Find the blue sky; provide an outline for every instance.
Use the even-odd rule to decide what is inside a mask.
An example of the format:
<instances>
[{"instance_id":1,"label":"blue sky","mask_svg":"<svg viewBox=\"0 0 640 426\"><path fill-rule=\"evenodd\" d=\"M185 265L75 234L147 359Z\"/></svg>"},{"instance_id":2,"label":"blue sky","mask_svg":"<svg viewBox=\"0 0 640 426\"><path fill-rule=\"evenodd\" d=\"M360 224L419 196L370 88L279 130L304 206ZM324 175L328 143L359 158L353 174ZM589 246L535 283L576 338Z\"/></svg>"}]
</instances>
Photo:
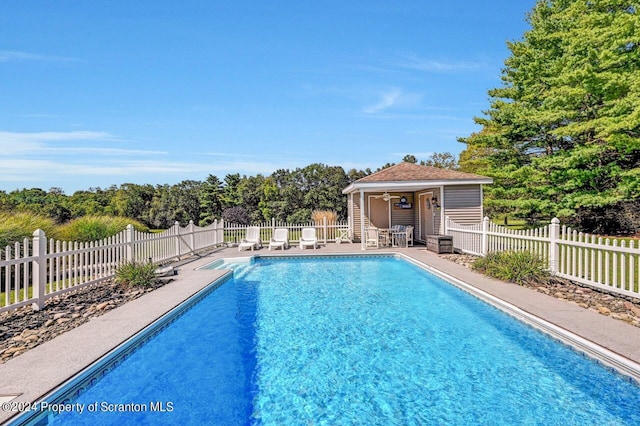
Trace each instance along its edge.
<instances>
[{"instance_id":1,"label":"blue sky","mask_svg":"<svg viewBox=\"0 0 640 426\"><path fill-rule=\"evenodd\" d=\"M68 195L77 190L128 183L173 184L186 179L204 180L208 174L269 174L277 169L302 167L315 162L359 169L376 168L388 162L398 162L407 153L425 160L430 153L449 151L457 155L465 147L455 140L478 129L472 120L489 106L487 90L500 86L500 70L509 54L505 42L519 39L528 28L525 18L535 0L393 1L152 1L10 0L3 3L0 22L0 190L61 187Z\"/></svg>"}]
</instances>

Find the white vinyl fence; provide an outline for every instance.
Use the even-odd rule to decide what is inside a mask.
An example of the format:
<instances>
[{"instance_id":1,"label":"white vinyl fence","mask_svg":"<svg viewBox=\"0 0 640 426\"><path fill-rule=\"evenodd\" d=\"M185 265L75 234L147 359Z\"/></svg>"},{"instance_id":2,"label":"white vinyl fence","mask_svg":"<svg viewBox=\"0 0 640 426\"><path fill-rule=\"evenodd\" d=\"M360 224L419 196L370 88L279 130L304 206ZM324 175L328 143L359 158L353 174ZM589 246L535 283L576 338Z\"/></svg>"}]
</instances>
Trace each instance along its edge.
<instances>
[{"instance_id":1,"label":"white vinyl fence","mask_svg":"<svg viewBox=\"0 0 640 426\"><path fill-rule=\"evenodd\" d=\"M319 242L323 243L336 242L352 242L352 237L348 222L339 222L327 221L326 218L320 222L311 222L299 224L293 224L275 221L267 222L260 224L246 225L226 224L224 228L225 242L229 244L240 243L246 234L246 229L251 226L256 226L260 227L260 237L264 244L269 242L273 235L275 229L284 228L289 230L289 240L291 243L298 242L303 228L314 228Z\"/></svg>"},{"instance_id":2,"label":"white vinyl fence","mask_svg":"<svg viewBox=\"0 0 640 426\"><path fill-rule=\"evenodd\" d=\"M35 231L32 239L26 238L22 241L6 247L0 254L0 312L31 304L37 309L41 309L49 298L112 278L118 266L128 261L150 262L155 264L178 259L223 244L224 240L224 225L221 220L206 227L197 227L191 221L187 227L181 227L177 222L170 229L158 234L138 232L130 225L121 233L102 240L87 243L59 241L47 238L42 230Z\"/></svg>"},{"instance_id":3,"label":"white vinyl fence","mask_svg":"<svg viewBox=\"0 0 640 426\"><path fill-rule=\"evenodd\" d=\"M446 217L445 234L453 236L454 248L465 253L483 256L491 252L506 251L532 251L548 262L548 269L555 275L608 291L640 299L640 241L605 238L577 232L566 226L561 226L558 219L554 218L549 225L533 230L512 230L491 222L487 217L481 223L470 225L460 225Z\"/></svg>"},{"instance_id":4,"label":"white vinyl fence","mask_svg":"<svg viewBox=\"0 0 640 426\"><path fill-rule=\"evenodd\" d=\"M41 309L49 298L112 278L118 266L128 261L149 262L156 264L174 260L225 244L239 243L245 237L247 226L260 226L262 241L268 244L276 228L288 228L290 242L298 242L302 228L310 227L315 228L320 243L351 241L351 234L347 223L322 221L303 224L290 224L273 221L257 225L243 225L225 224L221 219L206 227L198 227L191 221L187 227L181 227L177 222L170 229L158 234L138 232L130 225L122 232L106 239L87 243L59 241L48 239L42 230L35 231L33 237L6 247L0 254L0 312L14 309L31 304L37 309Z\"/></svg>"}]
</instances>

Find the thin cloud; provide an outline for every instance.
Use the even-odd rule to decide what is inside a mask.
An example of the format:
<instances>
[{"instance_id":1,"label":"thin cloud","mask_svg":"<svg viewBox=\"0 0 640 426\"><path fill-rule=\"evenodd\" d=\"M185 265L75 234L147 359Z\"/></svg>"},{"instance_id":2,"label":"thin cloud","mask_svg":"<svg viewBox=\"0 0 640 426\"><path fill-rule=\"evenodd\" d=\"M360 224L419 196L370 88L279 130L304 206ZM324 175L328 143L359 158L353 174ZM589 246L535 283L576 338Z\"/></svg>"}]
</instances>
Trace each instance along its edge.
<instances>
[{"instance_id":1,"label":"thin cloud","mask_svg":"<svg viewBox=\"0 0 640 426\"><path fill-rule=\"evenodd\" d=\"M89 131L54 132L37 132L27 133L0 131L0 157L11 157L15 160L21 160L13 163L25 168L24 161L34 161L35 155L40 159L56 158L60 162L66 163L72 160L66 159L71 155L89 163L94 162L96 157L104 161L104 157L153 156L162 156L167 155L168 151L121 148L109 146L82 146L86 144L102 144L123 141L107 132ZM64 166L59 172L65 173ZM33 163L34 168L39 164ZM91 167L96 170L96 165Z\"/></svg>"},{"instance_id":2,"label":"thin cloud","mask_svg":"<svg viewBox=\"0 0 640 426\"><path fill-rule=\"evenodd\" d=\"M44 151L52 149L51 143L73 142L77 143L80 142L113 141L117 140L114 136L106 132L86 131L56 132L16 132L0 131L0 156L6 156L24 154L42 153ZM63 148L70 149L68 146Z\"/></svg>"},{"instance_id":3,"label":"thin cloud","mask_svg":"<svg viewBox=\"0 0 640 426\"><path fill-rule=\"evenodd\" d=\"M383 94L378 102L363 109L364 113L373 114L385 110L397 104L401 96L401 92L398 90L393 90L393 91Z\"/></svg>"},{"instance_id":4,"label":"thin cloud","mask_svg":"<svg viewBox=\"0 0 640 426\"><path fill-rule=\"evenodd\" d=\"M59 153L89 154L107 155L111 156L134 155L168 155L167 151L140 150L134 149L105 148L91 147L77 147L55 148L50 147L45 149L46 152Z\"/></svg>"},{"instance_id":5,"label":"thin cloud","mask_svg":"<svg viewBox=\"0 0 640 426\"><path fill-rule=\"evenodd\" d=\"M60 118L61 116L57 114L36 113L32 113L28 114L17 114L14 116L21 118Z\"/></svg>"},{"instance_id":6,"label":"thin cloud","mask_svg":"<svg viewBox=\"0 0 640 426\"><path fill-rule=\"evenodd\" d=\"M476 62L441 60L437 60L426 58L422 58L416 55L405 55L398 61L397 65L402 68L421 71L443 73L472 71L480 69L483 64Z\"/></svg>"},{"instance_id":7,"label":"thin cloud","mask_svg":"<svg viewBox=\"0 0 640 426\"><path fill-rule=\"evenodd\" d=\"M214 164L206 162L173 161L161 160L128 160L96 158L87 157L66 159L61 156L54 159L30 159L0 158L0 169L4 170L0 177L0 181L29 181L52 180L52 176L112 176L119 179L123 176L148 175L152 173L181 175L197 173L205 174L219 171L252 174L270 174L280 168L289 168L298 166L288 163L265 161L234 161L218 162Z\"/></svg>"},{"instance_id":8,"label":"thin cloud","mask_svg":"<svg viewBox=\"0 0 640 426\"><path fill-rule=\"evenodd\" d=\"M291 156L286 157L286 158L280 155L270 154L248 154L238 153L216 152L206 152L197 154L202 155L227 158L234 158L257 159L263 159L267 158L277 160L287 161L291 159Z\"/></svg>"},{"instance_id":9,"label":"thin cloud","mask_svg":"<svg viewBox=\"0 0 640 426\"><path fill-rule=\"evenodd\" d=\"M14 132L0 131L0 143L22 143L66 141L77 141L81 140L85 141L90 140L114 140L113 136L106 132L88 131L54 132Z\"/></svg>"},{"instance_id":10,"label":"thin cloud","mask_svg":"<svg viewBox=\"0 0 640 426\"><path fill-rule=\"evenodd\" d=\"M380 95L379 99L377 102L362 109L363 112L367 114L376 114L393 108L402 107L409 107L417 105L420 101L422 97L421 95L412 93L406 93L399 89L395 88Z\"/></svg>"},{"instance_id":11,"label":"thin cloud","mask_svg":"<svg viewBox=\"0 0 640 426\"><path fill-rule=\"evenodd\" d=\"M4 50L0 50L0 62L28 62L26 61L35 62L81 62L80 60L75 58L51 55L36 54L34 53L16 51Z\"/></svg>"},{"instance_id":12,"label":"thin cloud","mask_svg":"<svg viewBox=\"0 0 640 426\"><path fill-rule=\"evenodd\" d=\"M401 159L406 155L413 155L418 159L422 159L427 158L434 154L433 150L428 152L409 152L401 153L397 152L391 153L391 156L396 157Z\"/></svg>"},{"instance_id":13,"label":"thin cloud","mask_svg":"<svg viewBox=\"0 0 640 426\"><path fill-rule=\"evenodd\" d=\"M449 115L427 114L403 113L389 113L384 112L374 116L378 119L396 120L400 119L402 120L427 121L445 121L472 122L472 119L465 117Z\"/></svg>"}]
</instances>

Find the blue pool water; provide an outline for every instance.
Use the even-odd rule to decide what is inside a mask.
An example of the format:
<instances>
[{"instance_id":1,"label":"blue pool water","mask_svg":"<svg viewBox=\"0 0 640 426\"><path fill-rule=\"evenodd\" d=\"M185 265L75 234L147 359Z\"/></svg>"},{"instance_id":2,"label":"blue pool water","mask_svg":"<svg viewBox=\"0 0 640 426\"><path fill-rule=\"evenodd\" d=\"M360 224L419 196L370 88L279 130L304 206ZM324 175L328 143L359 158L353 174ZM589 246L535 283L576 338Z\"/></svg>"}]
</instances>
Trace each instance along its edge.
<instances>
[{"instance_id":1,"label":"blue pool water","mask_svg":"<svg viewBox=\"0 0 640 426\"><path fill-rule=\"evenodd\" d=\"M306 424L522 424L605 425L640 424L640 387L410 263L391 257L332 258L260 259L236 269L233 277L188 311L71 402L84 407L83 413L66 413L53 417L54 424L208 424L231 425L258 424L273 425ZM93 413L87 407L100 403Z\"/></svg>"}]
</instances>

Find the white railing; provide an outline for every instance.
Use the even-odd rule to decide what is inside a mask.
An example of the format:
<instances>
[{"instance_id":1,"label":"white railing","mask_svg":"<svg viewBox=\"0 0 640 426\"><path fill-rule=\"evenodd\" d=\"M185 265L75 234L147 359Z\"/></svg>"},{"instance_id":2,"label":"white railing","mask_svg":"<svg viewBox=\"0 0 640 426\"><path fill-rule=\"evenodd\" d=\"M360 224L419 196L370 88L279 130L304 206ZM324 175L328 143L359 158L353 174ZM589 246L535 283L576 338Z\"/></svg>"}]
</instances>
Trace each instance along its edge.
<instances>
[{"instance_id":1,"label":"white railing","mask_svg":"<svg viewBox=\"0 0 640 426\"><path fill-rule=\"evenodd\" d=\"M0 254L0 312L15 309L32 303L36 309L41 309L49 298L112 278L118 266L128 261L140 261L158 264L166 261L178 259L220 245L224 243L223 235L224 223L215 221L212 225L205 227L197 227L191 221L187 227L181 227L177 222L170 229L158 234L138 232L130 225L121 233L102 240L90 242L70 242L47 239L42 229L35 231L32 239L25 239L5 248Z\"/></svg>"},{"instance_id":2,"label":"white railing","mask_svg":"<svg viewBox=\"0 0 640 426\"><path fill-rule=\"evenodd\" d=\"M347 222L336 222L324 220L320 222L311 222L299 224L292 224L283 222L279 222L274 220L260 224L245 225L229 224L225 224L224 229L224 242L233 244L241 242L246 234L246 229L250 226L258 226L260 229L260 237L263 242L268 242L272 238L274 230L278 228L284 228L289 230L289 242L298 242L303 228L315 228L318 240L321 243L352 241L353 237L351 231Z\"/></svg>"},{"instance_id":3,"label":"white railing","mask_svg":"<svg viewBox=\"0 0 640 426\"><path fill-rule=\"evenodd\" d=\"M466 225L456 224L447 217L446 222L445 234L453 236L454 248L463 252L481 256L491 252L506 251L531 251L547 261L549 270L555 275L612 292L640 299L640 241L605 238L577 232L566 226L561 227L558 219L553 219L549 225L533 230L512 230L490 222L487 217L480 224Z\"/></svg>"}]
</instances>

